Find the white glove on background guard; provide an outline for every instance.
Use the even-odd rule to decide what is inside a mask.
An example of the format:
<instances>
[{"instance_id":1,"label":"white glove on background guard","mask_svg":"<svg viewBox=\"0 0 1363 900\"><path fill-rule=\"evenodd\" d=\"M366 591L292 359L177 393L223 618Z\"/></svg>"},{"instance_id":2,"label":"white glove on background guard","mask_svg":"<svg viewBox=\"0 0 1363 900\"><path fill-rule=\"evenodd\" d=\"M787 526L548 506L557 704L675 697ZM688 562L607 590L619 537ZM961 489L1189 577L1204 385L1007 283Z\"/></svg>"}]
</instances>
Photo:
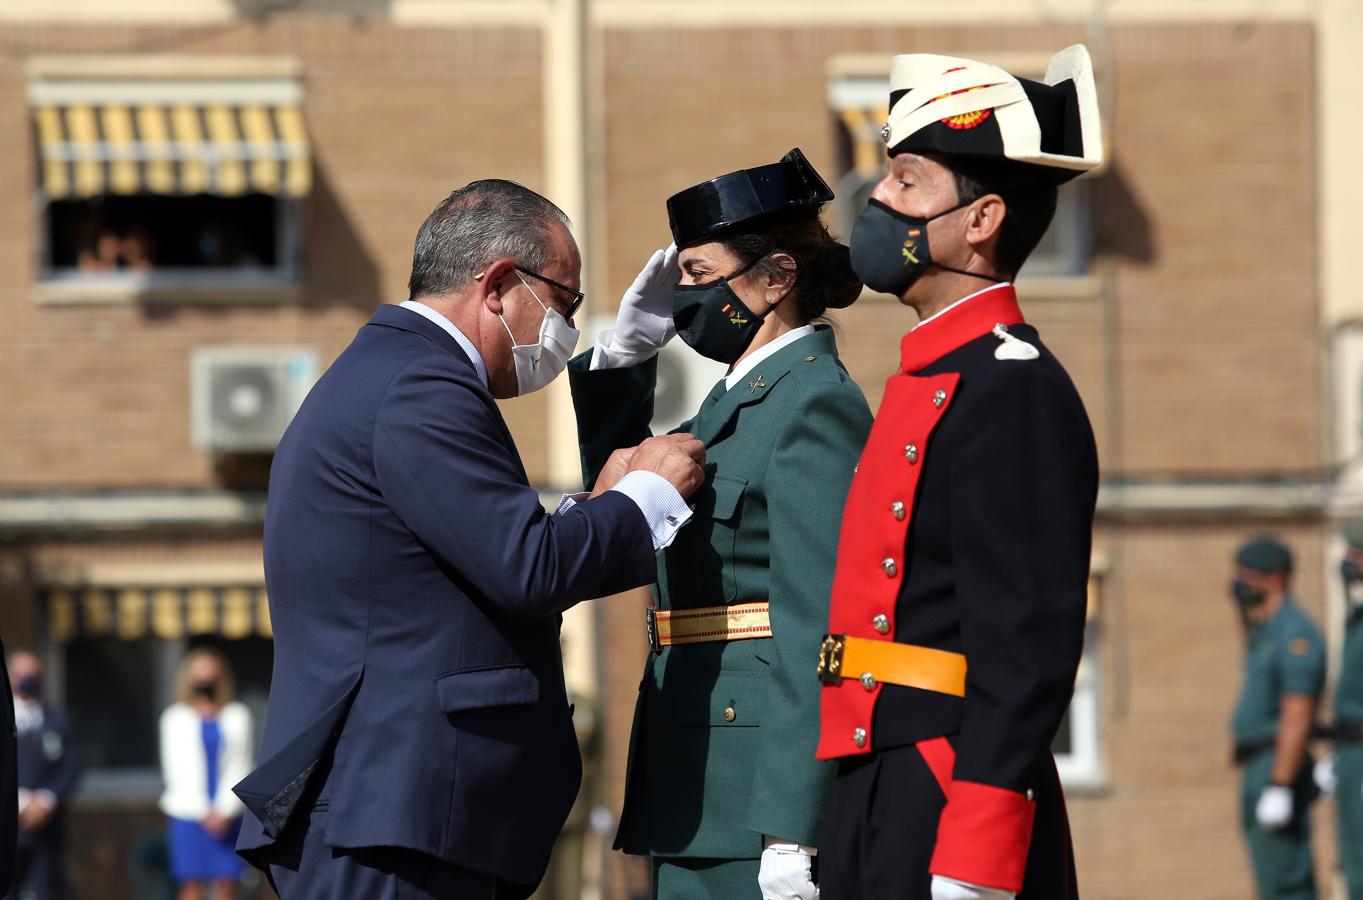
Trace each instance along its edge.
<instances>
[{"instance_id":1,"label":"white glove on background guard","mask_svg":"<svg viewBox=\"0 0 1363 900\"><path fill-rule=\"evenodd\" d=\"M1338 786L1338 780L1335 768L1335 755L1331 753L1321 758L1315 765L1313 771L1313 779L1321 793L1328 797L1333 796Z\"/></svg>"},{"instance_id":2,"label":"white glove on background guard","mask_svg":"<svg viewBox=\"0 0 1363 900\"><path fill-rule=\"evenodd\" d=\"M934 875L931 884L931 900L1012 900L1016 897L1014 893L998 889L983 887L940 876Z\"/></svg>"},{"instance_id":3,"label":"white glove on background guard","mask_svg":"<svg viewBox=\"0 0 1363 900\"><path fill-rule=\"evenodd\" d=\"M678 252L675 244L664 250L656 251L623 295L614 328L605 330L599 336L591 365L592 369L625 367L642 363L656 354L676 333L672 318L673 289L681 278L677 264Z\"/></svg>"},{"instance_id":4,"label":"white glove on background guard","mask_svg":"<svg viewBox=\"0 0 1363 900\"><path fill-rule=\"evenodd\" d=\"M763 900L819 900L819 890L812 880L812 859L817 850L764 835L764 850L761 856L758 880Z\"/></svg>"},{"instance_id":5,"label":"white glove on background guard","mask_svg":"<svg viewBox=\"0 0 1363 900\"><path fill-rule=\"evenodd\" d=\"M1294 803L1293 792L1291 788L1269 783L1261 792L1255 811L1256 820L1261 827L1274 830L1284 828L1291 822Z\"/></svg>"}]
</instances>

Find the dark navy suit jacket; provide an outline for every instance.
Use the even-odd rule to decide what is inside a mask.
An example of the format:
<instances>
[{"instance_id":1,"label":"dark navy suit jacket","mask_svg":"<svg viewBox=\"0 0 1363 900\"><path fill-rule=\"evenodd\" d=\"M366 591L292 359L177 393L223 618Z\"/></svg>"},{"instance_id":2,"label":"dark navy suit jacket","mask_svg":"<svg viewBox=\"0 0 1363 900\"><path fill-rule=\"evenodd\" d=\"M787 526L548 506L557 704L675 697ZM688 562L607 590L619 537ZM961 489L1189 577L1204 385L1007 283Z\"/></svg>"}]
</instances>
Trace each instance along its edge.
<instances>
[{"instance_id":1,"label":"dark navy suit jacket","mask_svg":"<svg viewBox=\"0 0 1363 900\"><path fill-rule=\"evenodd\" d=\"M0 685L4 686L0 693L0 798L11 798L17 795L17 754L13 699L5 659L5 647L0 642ZM0 803L0 896L4 896L8 891L14 876L17 848L17 804L12 802Z\"/></svg>"},{"instance_id":2,"label":"dark navy suit jacket","mask_svg":"<svg viewBox=\"0 0 1363 900\"><path fill-rule=\"evenodd\" d=\"M60 845L63 831L65 806L78 781L82 766L81 757L70 721L65 712L43 703L43 726L19 735L16 740L17 786L21 789L51 791L58 801L57 815L42 829L35 832L19 831L18 846L27 852Z\"/></svg>"},{"instance_id":3,"label":"dark navy suit jacket","mask_svg":"<svg viewBox=\"0 0 1363 900\"><path fill-rule=\"evenodd\" d=\"M249 809L237 849L255 865L268 864L268 849L304 806L328 804L326 844L335 848L405 847L510 882L532 884L539 879L580 784L581 765L561 668L558 613L580 601L644 585L655 579L656 563L648 522L631 499L613 491L552 516L544 512L494 400L454 338L418 314L389 304L379 310L311 391L277 448L272 467L264 539L265 568L275 642L274 671L260 763L234 790Z\"/></svg>"}]
</instances>

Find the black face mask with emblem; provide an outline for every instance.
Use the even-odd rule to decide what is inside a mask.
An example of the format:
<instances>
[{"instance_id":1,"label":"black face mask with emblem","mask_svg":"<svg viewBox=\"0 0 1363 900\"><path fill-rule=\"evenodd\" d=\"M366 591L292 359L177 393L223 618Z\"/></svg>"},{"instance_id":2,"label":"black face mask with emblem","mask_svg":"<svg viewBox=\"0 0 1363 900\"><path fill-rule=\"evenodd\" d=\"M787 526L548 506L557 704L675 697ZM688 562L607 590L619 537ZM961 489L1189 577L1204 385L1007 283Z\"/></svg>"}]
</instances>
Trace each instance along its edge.
<instances>
[{"instance_id":1,"label":"black face mask with emblem","mask_svg":"<svg viewBox=\"0 0 1363 900\"><path fill-rule=\"evenodd\" d=\"M738 271L709 283L694 285L678 285L674 288L673 317L678 336L702 356L731 365L743 354L776 304L771 304L762 315L752 313L731 288L730 282L748 272L766 257L760 257Z\"/></svg>"},{"instance_id":2,"label":"black face mask with emblem","mask_svg":"<svg viewBox=\"0 0 1363 900\"><path fill-rule=\"evenodd\" d=\"M928 223L969 206L972 201L963 202L928 217L906 215L873 198L855 221L850 244L850 261L856 276L872 290L901 297L930 267L998 283L1001 279L948 266L933 259L928 240Z\"/></svg>"}]
</instances>

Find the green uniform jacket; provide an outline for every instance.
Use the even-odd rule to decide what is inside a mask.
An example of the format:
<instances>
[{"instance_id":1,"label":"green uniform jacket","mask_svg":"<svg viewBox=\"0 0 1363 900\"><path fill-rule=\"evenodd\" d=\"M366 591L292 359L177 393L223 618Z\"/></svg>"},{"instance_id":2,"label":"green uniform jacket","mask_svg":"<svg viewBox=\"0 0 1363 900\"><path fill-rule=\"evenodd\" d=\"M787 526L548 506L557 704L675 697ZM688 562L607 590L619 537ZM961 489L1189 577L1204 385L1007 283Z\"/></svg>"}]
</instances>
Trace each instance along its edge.
<instances>
[{"instance_id":1,"label":"green uniform jacket","mask_svg":"<svg viewBox=\"0 0 1363 900\"><path fill-rule=\"evenodd\" d=\"M678 428L693 433L707 445L706 482L693 497L694 515L660 557L656 599L658 609L682 609L769 600L773 638L668 647L647 659L635 712L624 808L615 847L636 854L736 859L760 857L763 834L814 845L833 768L814 759L819 727L818 647L826 627L843 503L873 419L863 395L838 361L833 331L822 326L767 357L730 391L718 383L694 419ZM657 358L633 367L590 371L590 351L569 363L570 380L588 486L614 449L634 445L649 436Z\"/></svg>"},{"instance_id":2,"label":"green uniform jacket","mask_svg":"<svg viewBox=\"0 0 1363 900\"><path fill-rule=\"evenodd\" d=\"M1302 694L1319 697L1324 683L1325 657L1324 641L1315 625L1291 597L1287 597L1272 618L1252 629L1246 659L1245 678L1232 721L1232 730L1237 743L1271 743L1277 736L1282 694Z\"/></svg>"}]
</instances>

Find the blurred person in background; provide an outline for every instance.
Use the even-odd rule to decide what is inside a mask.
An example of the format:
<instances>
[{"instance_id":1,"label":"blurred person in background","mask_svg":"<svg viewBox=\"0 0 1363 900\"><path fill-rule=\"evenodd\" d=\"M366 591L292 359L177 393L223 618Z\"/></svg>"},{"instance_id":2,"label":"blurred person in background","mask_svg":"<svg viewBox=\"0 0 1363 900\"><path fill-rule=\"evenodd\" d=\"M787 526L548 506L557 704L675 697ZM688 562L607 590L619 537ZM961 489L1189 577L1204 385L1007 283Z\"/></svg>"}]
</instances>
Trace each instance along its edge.
<instances>
[{"instance_id":1,"label":"blurred person in background","mask_svg":"<svg viewBox=\"0 0 1363 900\"><path fill-rule=\"evenodd\" d=\"M819 686L809 675L826 625L842 506L873 417L862 394L841 363L826 311L848 307L862 294L845 246L828 234L819 213L834 194L797 148L775 163L724 175L679 192L666 202L676 249L657 252L623 298L616 324L569 367L587 483L605 467L612 452L648 437L659 350L675 333L697 353L731 367L681 431L692 432L707 445L707 479L696 497L696 520L660 558L656 610L649 610L651 647L636 708L624 802L616 848L653 857L653 896L667 900L814 899L817 835L834 767L813 759L818 732Z\"/></svg>"},{"instance_id":2,"label":"blurred person in background","mask_svg":"<svg viewBox=\"0 0 1363 900\"><path fill-rule=\"evenodd\" d=\"M1345 524L1346 554L1340 565L1346 601L1345 635L1339 675L1334 694L1334 719L1329 733L1335 744L1334 753L1322 759L1315 769L1318 788L1335 797L1338 854L1347 885L1347 900L1363 900L1363 519L1356 519Z\"/></svg>"},{"instance_id":3,"label":"blurred person in background","mask_svg":"<svg viewBox=\"0 0 1363 900\"><path fill-rule=\"evenodd\" d=\"M1232 719L1235 762L1243 768L1240 799L1242 824L1261 900L1314 900L1317 896L1311 850L1309 811L1316 794L1307 752L1325 676L1325 648L1318 628L1289 594L1293 563L1289 549L1275 537L1265 536L1248 541L1237 551L1231 592L1248 638L1244 683Z\"/></svg>"},{"instance_id":4,"label":"blurred person in background","mask_svg":"<svg viewBox=\"0 0 1363 900\"><path fill-rule=\"evenodd\" d=\"M17 735L18 812L18 850L15 880L9 896L26 900L48 900L64 895L64 812L80 773L80 759L70 723L64 713L43 702L43 665L37 654L23 649L12 653L8 661L10 683L14 696L14 712Z\"/></svg>"},{"instance_id":5,"label":"blurred person in background","mask_svg":"<svg viewBox=\"0 0 1363 900\"><path fill-rule=\"evenodd\" d=\"M0 699L0 798L18 797L15 727L13 693L8 674L3 644L0 640L0 680L6 695ZM0 802L0 896L7 894L13 881L17 849L17 805L6 801Z\"/></svg>"},{"instance_id":6,"label":"blurred person in background","mask_svg":"<svg viewBox=\"0 0 1363 900\"><path fill-rule=\"evenodd\" d=\"M164 711L160 720L161 767L165 790L160 800L161 809L170 817L168 840L171 875L179 886L178 900L196 900L204 896L204 884L212 883L214 900L233 900L245 864L234 852L244 806L229 788L248 774L252 765L253 738L250 713L244 705L234 701L234 680L229 664L220 651L205 647L190 651L182 661L177 682L177 701Z\"/></svg>"}]
</instances>

